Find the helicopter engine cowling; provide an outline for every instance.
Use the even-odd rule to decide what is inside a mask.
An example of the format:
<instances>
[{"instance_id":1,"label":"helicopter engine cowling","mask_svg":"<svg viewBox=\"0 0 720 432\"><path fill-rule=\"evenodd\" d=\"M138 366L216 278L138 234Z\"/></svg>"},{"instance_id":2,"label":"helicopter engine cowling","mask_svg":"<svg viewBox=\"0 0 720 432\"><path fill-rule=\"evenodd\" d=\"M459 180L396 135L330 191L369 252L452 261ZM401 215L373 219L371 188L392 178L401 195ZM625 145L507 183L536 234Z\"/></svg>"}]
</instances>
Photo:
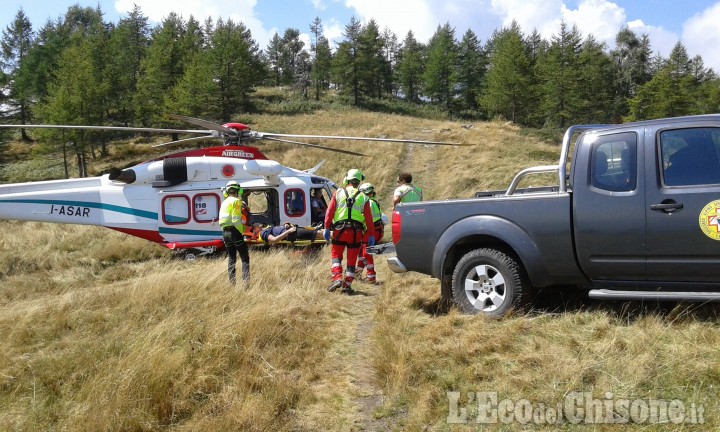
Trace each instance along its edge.
<instances>
[{"instance_id":1,"label":"helicopter engine cowling","mask_svg":"<svg viewBox=\"0 0 720 432\"><path fill-rule=\"evenodd\" d=\"M112 182L130 184L136 183L141 184L150 184L154 187L168 187L177 185L185 182L189 180L209 180L211 167L209 162L203 158L193 158L179 157L177 158L169 158L140 165L120 171L114 171L109 174L109 178Z\"/></svg>"}]
</instances>

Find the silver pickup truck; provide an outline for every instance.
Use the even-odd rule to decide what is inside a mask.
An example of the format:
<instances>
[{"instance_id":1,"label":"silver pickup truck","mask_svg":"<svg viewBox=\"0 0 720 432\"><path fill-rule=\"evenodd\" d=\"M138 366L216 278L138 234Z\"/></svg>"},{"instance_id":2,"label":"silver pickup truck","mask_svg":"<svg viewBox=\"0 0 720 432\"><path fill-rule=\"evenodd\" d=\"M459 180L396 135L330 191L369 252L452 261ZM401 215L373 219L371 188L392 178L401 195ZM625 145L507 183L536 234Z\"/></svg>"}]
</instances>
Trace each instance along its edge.
<instances>
[{"instance_id":1,"label":"silver pickup truck","mask_svg":"<svg viewBox=\"0 0 720 432\"><path fill-rule=\"evenodd\" d=\"M499 316L525 300L537 288L561 285L588 291L590 298L707 301L720 301L720 114L655 120L617 125L575 125L566 130L558 164L528 168L517 174L507 190L480 192L473 198L423 202L399 205L392 217L392 232L396 255L387 260L395 272L413 271L431 275L440 280L442 296L452 301L464 312ZM545 187L521 189L517 186L526 177L539 173L553 173L558 183Z\"/></svg>"}]
</instances>

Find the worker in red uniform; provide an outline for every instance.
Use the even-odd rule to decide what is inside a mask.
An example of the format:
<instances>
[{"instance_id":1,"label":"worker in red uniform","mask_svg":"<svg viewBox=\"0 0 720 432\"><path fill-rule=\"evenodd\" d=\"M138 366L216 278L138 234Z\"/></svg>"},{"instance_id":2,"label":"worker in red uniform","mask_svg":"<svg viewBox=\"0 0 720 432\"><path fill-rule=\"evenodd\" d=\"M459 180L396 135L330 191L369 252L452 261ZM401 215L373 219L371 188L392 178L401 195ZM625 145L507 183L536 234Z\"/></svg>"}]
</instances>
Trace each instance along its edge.
<instances>
[{"instance_id":1,"label":"worker in red uniform","mask_svg":"<svg viewBox=\"0 0 720 432\"><path fill-rule=\"evenodd\" d=\"M327 290L332 292L341 287L343 293L352 294L353 290L351 286L355 276L355 266L362 242L365 235L369 245L375 245L375 234L369 198L359 190L359 186L365 177L359 169L350 169L344 179L345 187L337 190L329 203L324 222L325 229L323 235L326 241L331 241L332 283ZM342 273L342 256L347 247L347 265L344 280Z\"/></svg>"},{"instance_id":2,"label":"worker in red uniform","mask_svg":"<svg viewBox=\"0 0 720 432\"><path fill-rule=\"evenodd\" d=\"M384 225L382 219L382 213L378 202L376 199L376 194L374 187L371 183L363 183L358 189L369 198L373 223L375 230L376 240L381 240L384 235ZM374 264L374 255L367 253L368 239L367 235L363 242L356 267L356 273L358 276L362 275L364 269L367 269L367 282L373 284L378 284Z\"/></svg>"}]
</instances>

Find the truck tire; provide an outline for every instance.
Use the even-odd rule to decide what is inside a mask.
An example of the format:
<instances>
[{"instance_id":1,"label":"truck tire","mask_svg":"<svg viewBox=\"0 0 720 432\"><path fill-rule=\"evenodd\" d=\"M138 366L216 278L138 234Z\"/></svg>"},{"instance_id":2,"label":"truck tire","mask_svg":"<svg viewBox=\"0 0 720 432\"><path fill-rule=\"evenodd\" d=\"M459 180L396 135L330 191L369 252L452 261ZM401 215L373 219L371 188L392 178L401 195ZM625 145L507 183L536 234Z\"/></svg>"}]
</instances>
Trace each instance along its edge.
<instances>
[{"instance_id":1,"label":"truck tire","mask_svg":"<svg viewBox=\"0 0 720 432\"><path fill-rule=\"evenodd\" d=\"M529 287L521 267L515 259L498 250L484 248L474 250L464 255L457 264L454 270L452 278L453 301L461 312L471 314L485 314L489 316L498 317L502 316L514 306L519 306L524 288Z\"/></svg>"}]
</instances>

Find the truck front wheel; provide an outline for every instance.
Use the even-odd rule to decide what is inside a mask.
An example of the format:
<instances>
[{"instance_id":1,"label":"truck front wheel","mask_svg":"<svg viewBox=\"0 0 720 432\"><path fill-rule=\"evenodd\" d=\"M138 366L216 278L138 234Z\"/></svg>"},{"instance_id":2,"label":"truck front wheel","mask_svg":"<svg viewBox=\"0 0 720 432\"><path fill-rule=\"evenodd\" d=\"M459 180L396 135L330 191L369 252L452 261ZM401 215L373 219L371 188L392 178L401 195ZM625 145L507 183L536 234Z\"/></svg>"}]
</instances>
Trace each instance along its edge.
<instances>
[{"instance_id":1,"label":"truck front wheel","mask_svg":"<svg viewBox=\"0 0 720 432\"><path fill-rule=\"evenodd\" d=\"M476 249L464 255L456 265L452 278L453 301L463 313L476 314L481 313L497 317L504 315L511 307L519 305L523 290L527 284L520 266L515 259L495 249Z\"/></svg>"}]
</instances>

